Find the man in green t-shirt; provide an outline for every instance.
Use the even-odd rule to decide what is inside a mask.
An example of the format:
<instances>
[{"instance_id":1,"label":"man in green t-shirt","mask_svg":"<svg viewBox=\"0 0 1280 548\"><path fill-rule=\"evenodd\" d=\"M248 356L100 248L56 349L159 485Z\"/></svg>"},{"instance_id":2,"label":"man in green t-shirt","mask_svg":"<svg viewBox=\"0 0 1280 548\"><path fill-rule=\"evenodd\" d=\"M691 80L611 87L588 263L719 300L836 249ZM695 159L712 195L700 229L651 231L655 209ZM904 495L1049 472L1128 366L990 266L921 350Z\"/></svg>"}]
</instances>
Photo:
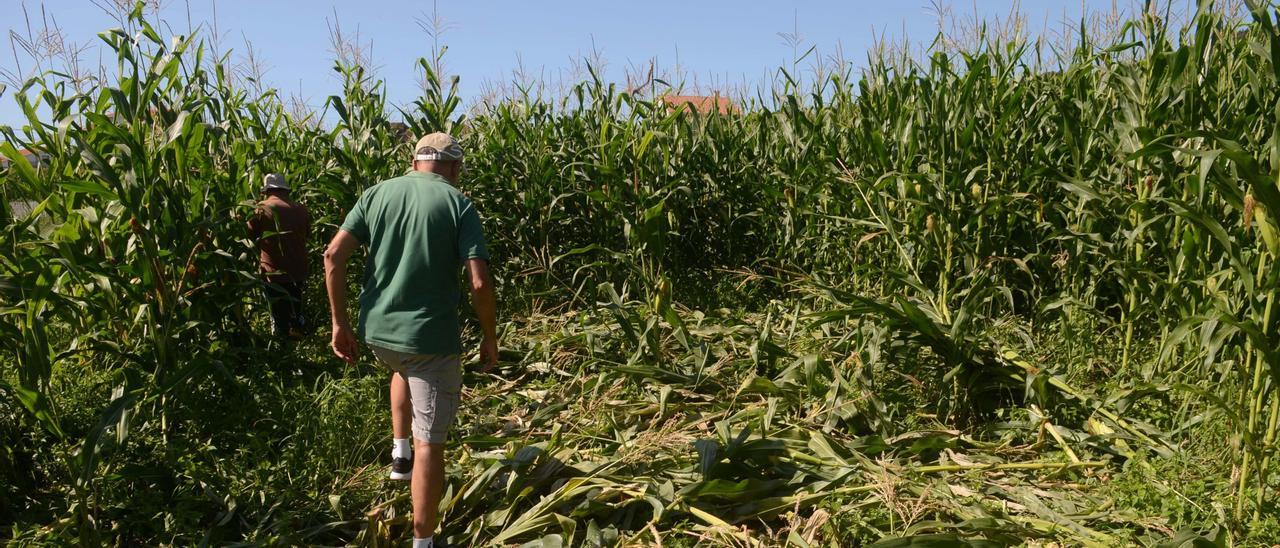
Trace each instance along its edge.
<instances>
[{"instance_id":1,"label":"man in green t-shirt","mask_svg":"<svg viewBox=\"0 0 1280 548\"><path fill-rule=\"evenodd\" d=\"M413 170L403 176L382 182L363 192L325 252L326 281L333 324L332 347L337 356L351 363L357 355L357 334L370 346L380 362L392 370L393 479L411 479L415 548L431 545L443 483L443 445L459 404L461 384L458 272L464 264L468 272L473 303L483 334L479 353L484 371L489 371L497 361L496 303L488 268L488 255L480 219L470 199L454 187L461 169L462 149L449 134L435 133L422 138L414 149ZM360 244L368 247L357 332L352 331L346 310L346 262ZM407 445L411 416L414 450Z\"/></svg>"}]
</instances>

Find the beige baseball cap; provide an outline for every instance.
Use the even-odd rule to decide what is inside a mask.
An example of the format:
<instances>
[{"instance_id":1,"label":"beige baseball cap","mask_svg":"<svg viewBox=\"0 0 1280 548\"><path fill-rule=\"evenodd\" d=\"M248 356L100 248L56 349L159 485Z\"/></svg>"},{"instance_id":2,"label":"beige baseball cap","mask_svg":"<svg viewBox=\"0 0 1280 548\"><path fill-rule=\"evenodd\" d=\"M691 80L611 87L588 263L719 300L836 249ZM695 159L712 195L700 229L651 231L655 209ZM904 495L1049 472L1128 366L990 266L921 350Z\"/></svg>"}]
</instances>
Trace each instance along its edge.
<instances>
[{"instance_id":1,"label":"beige baseball cap","mask_svg":"<svg viewBox=\"0 0 1280 548\"><path fill-rule=\"evenodd\" d=\"M450 135L442 132L436 132L425 136L418 140L414 150L414 161L459 161L463 159L463 150L457 141Z\"/></svg>"},{"instance_id":2,"label":"beige baseball cap","mask_svg":"<svg viewBox=\"0 0 1280 548\"><path fill-rule=\"evenodd\" d=\"M264 178L263 187L263 192L273 189L290 190L290 186L287 183L283 174L277 173L266 174Z\"/></svg>"}]
</instances>

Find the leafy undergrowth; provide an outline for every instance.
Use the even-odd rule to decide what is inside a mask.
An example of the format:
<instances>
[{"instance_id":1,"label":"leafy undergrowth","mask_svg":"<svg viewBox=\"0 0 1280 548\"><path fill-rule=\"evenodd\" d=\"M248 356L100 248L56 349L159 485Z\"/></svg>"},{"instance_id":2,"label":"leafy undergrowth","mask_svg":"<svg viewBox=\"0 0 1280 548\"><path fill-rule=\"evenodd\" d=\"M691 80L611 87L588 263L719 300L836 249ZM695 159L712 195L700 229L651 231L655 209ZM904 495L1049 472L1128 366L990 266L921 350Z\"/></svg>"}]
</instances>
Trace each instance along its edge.
<instances>
[{"instance_id":1,"label":"leafy undergrowth","mask_svg":"<svg viewBox=\"0 0 1280 548\"><path fill-rule=\"evenodd\" d=\"M881 542L900 545L1152 545L1218 534L1230 493L1220 439L1212 421L1196 429L1202 436L1164 436L1152 417L1115 415L1123 399L1100 397L1105 382L1079 387L1065 383L1070 364L1055 362L1052 348L1024 349L1029 365L1012 346L1003 349L1011 373L1026 365L1019 383L1037 390L1007 393L979 413L940 409L948 368L926 351L879 353L834 336L807 315L775 310L761 314L709 313L623 302L615 297L594 311L517 318L504 325L503 369L493 376L468 371L463 410L453 434L440 538L452 545L751 545L848 546ZM327 356L321 333L290 350L263 348L206 380L168 425L135 425L131 436L112 448L111 465L91 485L110 533L94 540L118 543L220 543L394 545L410 538L408 485L385 479L388 429L386 377L368 355L352 369ZM64 541L73 524L54 522L63 493L29 492L23 497L43 512L18 514L14 540ZM58 373L60 397L89 406L110 384L110 368L95 376L69 370ZM56 459L35 450L32 485L63 485ZM1277 530L1273 518L1252 533L1256 540ZM253 360L259 354L300 359Z\"/></svg>"}]
</instances>

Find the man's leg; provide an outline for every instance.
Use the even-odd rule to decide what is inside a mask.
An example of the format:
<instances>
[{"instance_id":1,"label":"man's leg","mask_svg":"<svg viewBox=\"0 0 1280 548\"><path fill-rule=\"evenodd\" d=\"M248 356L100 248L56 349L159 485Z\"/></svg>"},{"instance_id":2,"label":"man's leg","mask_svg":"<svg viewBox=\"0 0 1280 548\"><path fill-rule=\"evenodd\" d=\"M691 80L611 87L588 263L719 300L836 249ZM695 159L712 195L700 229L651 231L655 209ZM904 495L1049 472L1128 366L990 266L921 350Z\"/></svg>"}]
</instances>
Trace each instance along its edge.
<instances>
[{"instance_id":1,"label":"man's leg","mask_svg":"<svg viewBox=\"0 0 1280 548\"><path fill-rule=\"evenodd\" d=\"M413 411L408 382L400 373L393 372L391 376L390 389L390 396L393 438L399 440L408 440L411 435L411 423L413 415Z\"/></svg>"},{"instance_id":2,"label":"man's leg","mask_svg":"<svg viewBox=\"0 0 1280 548\"><path fill-rule=\"evenodd\" d=\"M408 383L403 375L404 359L409 355L372 345L371 349L381 362L391 370L390 389L391 414L393 435L392 460L390 479L407 481L412 479L412 465L411 424L413 412Z\"/></svg>"},{"instance_id":3,"label":"man's leg","mask_svg":"<svg viewBox=\"0 0 1280 548\"><path fill-rule=\"evenodd\" d=\"M406 367L406 378L409 389L413 416L412 430L417 453L414 464L411 488L415 544L428 542L433 537L438 521L438 510L444 484L444 444L458 409L462 379L459 355L421 355L414 357Z\"/></svg>"},{"instance_id":4,"label":"man's leg","mask_svg":"<svg viewBox=\"0 0 1280 548\"><path fill-rule=\"evenodd\" d=\"M414 537L421 539L433 537L438 521L438 510L443 491L444 477L444 443L428 443L424 440L415 438L416 458L414 464L411 486Z\"/></svg>"},{"instance_id":5,"label":"man's leg","mask_svg":"<svg viewBox=\"0 0 1280 548\"><path fill-rule=\"evenodd\" d=\"M277 337L284 337L288 335L288 331L291 321L290 317L291 307L287 291L279 285L268 280L264 282L264 292L267 299L270 312L272 333Z\"/></svg>"},{"instance_id":6,"label":"man's leg","mask_svg":"<svg viewBox=\"0 0 1280 548\"><path fill-rule=\"evenodd\" d=\"M289 313L289 321L290 335L296 338L300 338L304 335L305 321L305 317L303 309L303 289L302 284L290 281L287 285L286 288L290 300Z\"/></svg>"},{"instance_id":7,"label":"man's leg","mask_svg":"<svg viewBox=\"0 0 1280 548\"><path fill-rule=\"evenodd\" d=\"M391 380L391 412L393 436L393 444L392 457L393 461L391 479L400 480L411 480L412 474L413 452L411 436L411 423L413 415L413 411L408 382L401 373L393 373Z\"/></svg>"}]
</instances>

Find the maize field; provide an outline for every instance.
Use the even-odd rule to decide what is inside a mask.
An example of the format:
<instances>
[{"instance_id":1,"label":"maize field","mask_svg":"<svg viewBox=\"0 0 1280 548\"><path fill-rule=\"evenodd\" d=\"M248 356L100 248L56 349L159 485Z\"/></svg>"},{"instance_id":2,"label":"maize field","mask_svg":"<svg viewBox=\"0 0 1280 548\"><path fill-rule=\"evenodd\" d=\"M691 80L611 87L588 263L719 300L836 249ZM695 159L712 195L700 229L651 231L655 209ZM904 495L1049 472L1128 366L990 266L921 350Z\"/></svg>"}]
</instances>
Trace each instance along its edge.
<instances>
[{"instance_id":1,"label":"maize field","mask_svg":"<svg viewBox=\"0 0 1280 548\"><path fill-rule=\"evenodd\" d=\"M0 535L15 545L400 545L412 538L408 487L386 479L390 433L386 374L367 351L350 367L330 354L320 253L363 189L407 171L410 144L392 122L403 122L411 135L452 131L468 151L461 184L485 219L499 301L500 363L495 375L467 371L461 412L450 438L439 540L450 546L1268 546L1280 539L1280 313L1274 310L1280 285L1280 9L1259 0L1235 11L1205 0L1177 25L1152 6L1103 38L1081 26L1068 49L1017 37L982 35L960 48L937 41L923 53L876 51L859 67L806 78L780 68L770 90L738 100L736 111L703 113L663 103L664 84L626 90L593 73L561 94L523 93L465 110L455 80L433 71L437 51L417 63L427 83L421 98L397 107L369 67L339 59L333 67L342 87L318 112L300 116L277 92L246 85L199 35L171 35L136 9L123 27L102 32L111 78L89 87L52 71L0 93L27 113L22 127L0 127L0 202L33 201L30 210L0 212ZM315 218L307 319L319 328L283 353L268 336L254 246L244 227L264 173L284 172ZM474 349L478 326L468 320L463 339ZM48 154L34 166L18 150Z\"/></svg>"}]
</instances>

